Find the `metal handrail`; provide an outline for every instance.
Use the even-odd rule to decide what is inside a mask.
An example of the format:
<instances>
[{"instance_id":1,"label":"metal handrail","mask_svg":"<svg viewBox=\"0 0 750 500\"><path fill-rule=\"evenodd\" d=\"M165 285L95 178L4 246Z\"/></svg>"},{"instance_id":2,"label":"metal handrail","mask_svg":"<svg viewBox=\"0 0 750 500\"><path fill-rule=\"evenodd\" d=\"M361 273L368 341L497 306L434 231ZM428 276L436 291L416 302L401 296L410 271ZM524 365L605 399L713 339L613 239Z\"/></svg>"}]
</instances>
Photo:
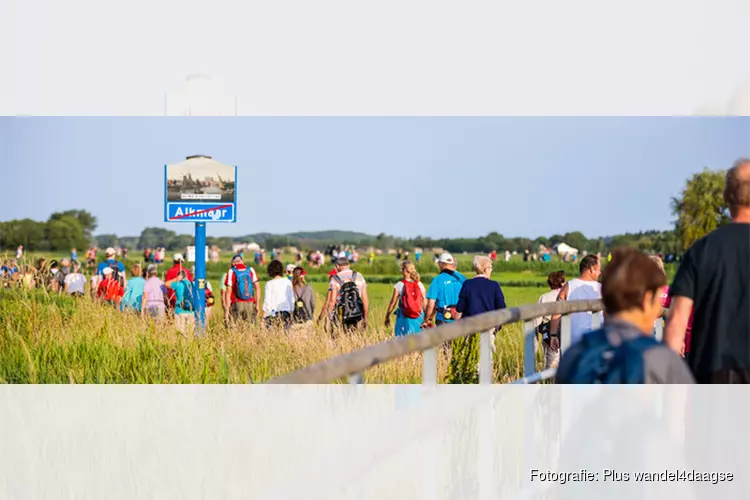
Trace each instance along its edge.
<instances>
[{"instance_id":1,"label":"metal handrail","mask_svg":"<svg viewBox=\"0 0 750 500\"><path fill-rule=\"evenodd\" d=\"M417 352L424 352L424 368L423 383L432 384L437 383L437 372L435 358L435 349L446 342L480 332L482 336L480 343L480 360L490 359L489 346L490 330L499 326L522 321L526 322L541 317L559 314L564 315L580 312L598 312L604 309L602 300L581 300L527 305L493 311L427 330L411 335L400 337L323 361L286 375L269 380L267 383L274 384L330 383L350 376L350 382L361 383L363 371L382 363ZM527 324L524 333L524 376L531 377L534 371L534 329ZM570 343L569 317L563 316L561 339L561 348L565 349ZM491 377L487 369L480 369L480 383L491 383ZM549 370L540 374L549 375Z\"/></svg>"}]
</instances>

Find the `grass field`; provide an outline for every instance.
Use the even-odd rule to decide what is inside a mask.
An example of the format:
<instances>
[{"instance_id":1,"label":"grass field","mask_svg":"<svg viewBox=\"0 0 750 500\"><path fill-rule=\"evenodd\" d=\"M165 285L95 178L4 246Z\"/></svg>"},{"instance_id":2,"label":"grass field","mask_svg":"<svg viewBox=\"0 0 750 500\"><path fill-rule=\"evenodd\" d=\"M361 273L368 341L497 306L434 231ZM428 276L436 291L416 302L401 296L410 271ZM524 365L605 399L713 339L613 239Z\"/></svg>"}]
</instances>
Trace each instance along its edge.
<instances>
[{"instance_id":1,"label":"grass field","mask_svg":"<svg viewBox=\"0 0 750 500\"><path fill-rule=\"evenodd\" d=\"M367 263L355 266L371 281L368 286L371 308L368 331L334 339L316 327L304 326L288 332L262 329L250 325L229 329L223 325L221 307L217 300L206 337L201 339L181 333L170 325L156 325L88 300L52 295L43 290L0 290L0 382L9 383L258 383L342 353L391 339L394 333L383 326L384 315L396 277L369 274ZM544 281L549 267L536 262L538 269L501 270L492 276L500 282L532 283L533 286L503 286L508 306L534 303L545 290ZM523 357L521 324L507 325L497 336L497 356L494 375L498 381L509 381L522 375ZM419 383L421 378L421 355L416 354L374 367L364 374L367 383ZM323 301L327 285L323 280L329 266L310 274L318 312ZM217 291L220 276L227 268L227 263L209 266L208 278ZM447 359L438 360L439 378L443 379L447 372ZM523 262L497 263L503 265L527 265ZM388 262L379 268L390 270Z\"/></svg>"}]
</instances>

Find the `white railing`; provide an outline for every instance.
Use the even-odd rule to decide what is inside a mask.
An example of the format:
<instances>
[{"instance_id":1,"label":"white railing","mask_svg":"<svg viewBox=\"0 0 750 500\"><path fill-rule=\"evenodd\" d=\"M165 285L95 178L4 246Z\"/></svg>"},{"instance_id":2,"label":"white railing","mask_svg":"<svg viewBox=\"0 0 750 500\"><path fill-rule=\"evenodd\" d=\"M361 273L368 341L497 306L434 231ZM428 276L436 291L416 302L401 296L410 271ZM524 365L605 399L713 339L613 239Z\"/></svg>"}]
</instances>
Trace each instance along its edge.
<instances>
[{"instance_id":1,"label":"white railing","mask_svg":"<svg viewBox=\"0 0 750 500\"><path fill-rule=\"evenodd\" d=\"M512 383L521 384L535 383L554 377L555 369L549 369L536 372L535 337L535 319L545 316L561 314L561 352L571 344L569 314L580 312L600 312L603 308L602 300L584 300L580 301L566 301L544 304L534 304L494 311L423 331L417 334L400 337L320 362L284 376L273 379L267 383L284 384L311 383L329 383L345 378L354 384L363 383L365 370L374 366L416 352L423 352L423 370L422 383L426 385L437 385L437 348L449 341L480 332L479 384L490 384L494 382L492 367L491 330L496 327L518 322L524 322L524 336L523 377ZM661 341L664 323L660 318L655 325L656 338ZM600 315L592 314L592 330L600 326Z\"/></svg>"}]
</instances>

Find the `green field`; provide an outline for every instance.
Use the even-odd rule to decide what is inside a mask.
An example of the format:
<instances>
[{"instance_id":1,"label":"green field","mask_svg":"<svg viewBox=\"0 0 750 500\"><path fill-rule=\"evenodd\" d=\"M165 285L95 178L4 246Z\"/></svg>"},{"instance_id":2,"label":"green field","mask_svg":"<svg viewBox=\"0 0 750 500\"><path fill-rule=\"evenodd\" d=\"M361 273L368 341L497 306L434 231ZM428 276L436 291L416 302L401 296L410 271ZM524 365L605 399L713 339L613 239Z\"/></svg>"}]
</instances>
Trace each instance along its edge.
<instances>
[{"instance_id":1,"label":"green field","mask_svg":"<svg viewBox=\"0 0 750 500\"><path fill-rule=\"evenodd\" d=\"M78 300L48 293L44 290L0 290L0 382L11 383L258 383L328 358L393 338L393 332L383 327L384 314L397 276L398 268L394 258L380 257L371 268L364 262L354 267L369 280L368 290L371 308L367 331L334 339L314 326L302 326L287 333L250 326L228 329L223 325L221 307L217 300L206 338L200 339L179 332L171 325L153 325L135 316L121 313L87 299ZM563 268L573 277L576 266L559 263L547 263L497 262L493 278L500 282L509 306L533 303L547 290L544 281L548 272ZM507 325L497 336L496 380L509 381L522 375L522 325ZM416 354L374 367L364 374L367 383L419 383L421 376L421 355ZM330 265L318 270L310 270L309 278L317 296L317 314L323 302ZM208 278L217 291L221 274L228 268L227 262L208 266ZM435 266L430 262L419 265L419 271L427 278L437 272ZM447 360L440 358L438 365L441 381L447 372ZM465 272L472 256L459 256L459 266ZM257 269L262 280L266 279L264 270ZM160 267L164 272L171 263Z\"/></svg>"}]
</instances>

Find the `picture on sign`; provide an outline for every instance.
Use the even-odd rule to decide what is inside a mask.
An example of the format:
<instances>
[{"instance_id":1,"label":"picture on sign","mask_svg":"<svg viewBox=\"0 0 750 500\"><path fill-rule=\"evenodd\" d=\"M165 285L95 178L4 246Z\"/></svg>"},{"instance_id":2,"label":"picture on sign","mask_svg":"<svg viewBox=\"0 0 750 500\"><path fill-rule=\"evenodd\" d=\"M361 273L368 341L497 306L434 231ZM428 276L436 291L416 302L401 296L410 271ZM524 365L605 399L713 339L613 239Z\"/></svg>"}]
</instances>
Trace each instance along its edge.
<instances>
[{"instance_id":1,"label":"picture on sign","mask_svg":"<svg viewBox=\"0 0 750 500\"><path fill-rule=\"evenodd\" d=\"M237 167L220 163L207 156L190 156L183 162L165 166L165 222L213 222L234 223L237 219L236 209L237 185Z\"/></svg>"},{"instance_id":2,"label":"picture on sign","mask_svg":"<svg viewBox=\"0 0 750 500\"><path fill-rule=\"evenodd\" d=\"M166 170L167 182L167 202L182 202L193 203L197 202L210 203L235 202L235 167L211 161L200 161L190 160L174 165L168 165Z\"/></svg>"}]
</instances>

